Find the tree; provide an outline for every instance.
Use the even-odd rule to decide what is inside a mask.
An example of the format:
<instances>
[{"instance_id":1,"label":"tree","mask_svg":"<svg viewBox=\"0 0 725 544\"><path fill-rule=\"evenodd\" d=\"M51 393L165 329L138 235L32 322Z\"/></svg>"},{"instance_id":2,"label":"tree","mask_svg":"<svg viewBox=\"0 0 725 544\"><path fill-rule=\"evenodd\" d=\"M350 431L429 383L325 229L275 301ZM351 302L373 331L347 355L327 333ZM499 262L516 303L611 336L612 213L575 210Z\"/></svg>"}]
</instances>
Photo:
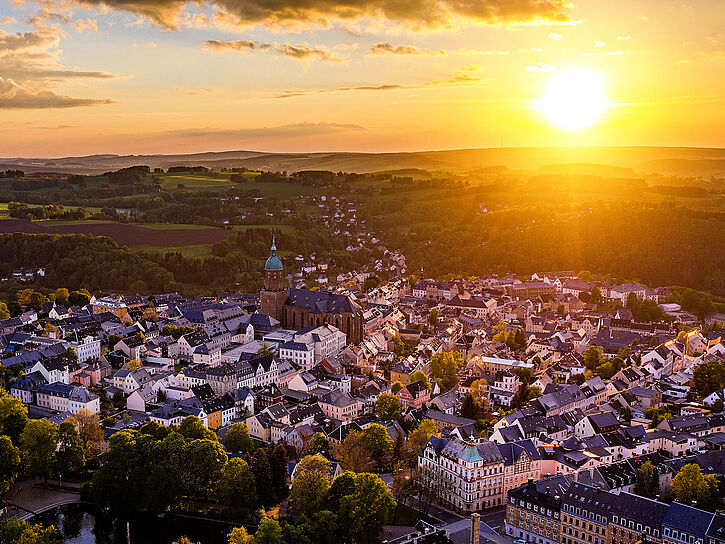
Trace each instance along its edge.
<instances>
[{"instance_id":1,"label":"tree","mask_svg":"<svg viewBox=\"0 0 725 544\"><path fill-rule=\"evenodd\" d=\"M383 527L392 517L396 504L391 493L383 482L378 476L368 473L354 475L354 492L343 497L340 502L340 514L343 526L347 526L353 541L360 543L369 543L377 542L378 536Z\"/></svg>"},{"instance_id":2,"label":"tree","mask_svg":"<svg viewBox=\"0 0 725 544\"><path fill-rule=\"evenodd\" d=\"M470 386L470 394L479 406L484 407L488 406L488 383L486 379L481 378L473 381Z\"/></svg>"},{"instance_id":3,"label":"tree","mask_svg":"<svg viewBox=\"0 0 725 544\"><path fill-rule=\"evenodd\" d=\"M266 448L258 448L254 453L251 464L252 470L254 474L259 500L263 506L271 506L274 502L274 490L272 478L272 473L268 457Z\"/></svg>"},{"instance_id":4,"label":"tree","mask_svg":"<svg viewBox=\"0 0 725 544\"><path fill-rule=\"evenodd\" d=\"M186 439L200 439L217 440L216 434L212 431L206 428L201 420L195 416L192 415L185 417L179 427L179 431Z\"/></svg>"},{"instance_id":5,"label":"tree","mask_svg":"<svg viewBox=\"0 0 725 544\"><path fill-rule=\"evenodd\" d=\"M725 408L725 404L722 400L718 399L717 399L710 405L710 409L715 413L722 413Z\"/></svg>"},{"instance_id":6,"label":"tree","mask_svg":"<svg viewBox=\"0 0 725 544\"><path fill-rule=\"evenodd\" d=\"M288 459L287 450L283 444L275 444L268 453L272 478L273 491L278 502L287 495L289 490L287 486L287 463Z\"/></svg>"},{"instance_id":7,"label":"tree","mask_svg":"<svg viewBox=\"0 0 725 544\"><path fill-rule=\"evenodd\" d=\"M178 539L178 540L173 542L172 544L202 544L199 542L193 543L187 536L183 536Z\"/></svg>"},{"instance_id":8,"label":"tree","mask_svg":"<svg viewBox=\"0 0 725 544\"><path fill-rule=\"evenodd\" d=\"M11 487L18 475L21 460L19 448L15 447L9 437L2 435L0 438L0 495L5 494Z\"/></svg>"},{"instance_id":9,"label":"tree","mask_svg":"<svg viewBox=\"0 0 725 544\"><path fill-rule=\"evenodd\" d=\"M56 303L62 306L68 306L70 293L67 288L57 288L54 294L54 299Z\"/></svg>"},{"instance_id":10,"label":"tree","mask_svg":"<svg viewBox=\"0 0 725 544\"><path fill-rule=\"evenodd\" d=\"M673 416L665 407L652 407L645 410L644 415L645 418L650 419L650 428L655 428L665 419Z\"/></svg>"},{"instance_id":11,"label":"tree","mask_svg":"<svg viewBox=\"0 0 725 544\"><path fill-rule=\"evenodd\" d=\"M593 343L583 352L582 357L583 361L585 365L588 369L592 370L601 364L601 349Z\"/></svg>"},{"instance_id":12,"label":"tree","mask_svg":"<svg viewBox=\"0 0 725 544\"><path fill-rule=\"evenodd\" d=\"M240 452L247 453L253 450L254 446L252 439L249 435L249 431L247 425L242 422L237 422L230 427L227 432L224 444L227 451L232 452Z\"/></svg>"},{"instance_id":13,"label":"tree","mask_svg":"<svg viewBox=\"0 0 725 544\"><path fill-rule=\"evenodd\" d=\"M19 398L12 397L3 390L0 390L0 434L9 436L14 444L18 444L20 436L28 422L28 412L26 407Z\"/></svg>"},{"instance_id":14,"label":"tree","mask_svg":"<svg viewBox=\"0 0 725 544\"><path fill-rule=\"evenodd\" d=\"M410 454L412 458L408 464L412 468L416 465L417 459L419 453L428 441L431 436L441 436L433 420L429 419L424 419L417 428L409 433L408 438Z\"/></svg>"},{"instance_id":15,"label":"tree","mask_svg":"<svg viewBox=\"0 0 725 544\"><path fill-rule=\"evenodd\" d=\"M542 393L540 388L536 386L529 386L524 382L519 388L512 398L511 403L511 408L518 408L526 405L529 401L541 396Z\"/></svg>"},{"instance_id":16,"label":"tree","mask_svg":"<svg viewBox=\"0 0 725 544\"><path fill-rule=\"evenodd\" d=\"M480 419L482 415L481 411L481 407L476 403L472 395L469 392L464 399L462 403L461 410L461 416L467 418L475 420L473 421Z\"/></svg>"},{"instance_id":17,"label":"tree","mask_svg":"<svg viewBox=\"0 0 725 544\"><path fill-rule=\"evenodd\" d=\"M717 496L717 483L713 475L702 475L699 465L691 463L686 465L672 478L671 485L672 493L676 500L685 504L690 504L695 502L702 503L708 503Z\"/></svg>"},{"instance_id":18,"label":"tree","mask_svg":"<svg viewBox=\"0 0 725 544\"><path fill-rule=\"evenodd\" d=\"M128 370L133 371L140 370L143 366L143 364L140 360L136 359L132 359L127 362L125 366Z\"/></svg>"},{"instance_id":19,"label":"tree","mask_svg":"<svg viewBox=\"0 0 725 544\"><path fill-rule=\"evenodd\" d=\"M0 302L0 319L6 319L10 317L10 312L6 303L4 302Z\"/></svg>"},{"instance_id":20,"label":"tree","mask_svg":"<svg viewBox=\"0 0 725 544\"><path fill-rule=\"evenodd\" d=\"M85 465L86 459L83 447L78 433L73 423L69 419L58 426L58 448L55 454L54 461L54 472L58 475L78 473Z\"/></svg>"},{"instance_id":21,"label":"tree","mask_svg":"<svg viewBox=\"0 0 725 544\"><path fill-rule=\"evenodd\" d=\"M254 536L254 544L283 544L284 542L282 528L277 519L271 517L265 516L260 522L257 530Z\"/></svg>"},{"instance_id":22,"label":"tree","mask_svg":"<svg viewBox=\"0 0 725 544\"><path fill-rule=\"evenodd\" d=\"M223 503L236 510L252 509L257 503L257 498L254 475L248 464L240 458L235 458L230 460L222 470L220 479L218 481L216 489L216 494Z\"/></svg>"},{"instance_id":23,"label":"tree","mask_svg":"<svg viewBox=\"0 0 725 544\"><path fill-rule=\"evenodd\" d=\"M439 313L437 309L433 308L429 313L428 321L430 325L434 328L438 325L439 321Z\"/></svg>"},{"instance_id":24,"label":"tree","mask_svg":"<svg viewBox=\"0 0 725 544\"><path fill-rule=\"evenodd\" d=\"M377 419L381 421L398 421L402 416L402 409L400 400L395 394L384 393L378 397L374 405L374 413Z\"/></svg>"},{"instance_id":25,"label":"tree","mask_svg":"<svg viewBox=\"0 0 725 544\"><path fill-rule=\"evenodd\" d=\"M452 388L458 382L456 374L460 368L464 366L465 362L458 351L450 351L437 354L431 359L430 368L430 376L437 380L442 390L446 391Z\"/></svg>"},{"instance_id":26,"label":"tree","mask_svg":"<svg viewBox=\"0 0 725 544\"><path fill-rule=\"evenodd\" d=\"M121 341L123 339L120 335L116 334L113 334L108 336L108 344L111 349L114 349L117 343Z\"/></svg>"},{"instance_id":27,"label":"tree","mask_svg":"<svg viewBox=\"0 0 725 544\"><path fill-rule=\"evenodd\" d=\"M92 459L96 457L103 449L104 434L100 422L99 415L94 413L87 409L81 408L68 420L74 425L77 430L83 449L87 458ZM115 419L112 424L115 424Z\"/></svg>"},{"instance_id":28,"label":"tree","mask_svg":"<svg viewBox=\"0 0 725 544\"><path fill-rule=\"evenodd\" d=\"M722 390L725 386L725 360L721 361L715 361L703 362L696 367L693 373L693 388L703 398L716 391Z\"/></svg>"},{"instance_id":29,"label":"tree","mask_svg":"<svg viewBox=\"0 0 725 544\"><path fill-rule=\"evenodd\" d=\"M391 390L392 394L396 395L403 387L402 383L399 381L395 381L391 386Z\"/></svg>"},{"instance_id":30,"label":"tree","mask_svg":"<svg viewBox=\"0 0 725 544\"><path fill-rule=\"evenodd\" d=\"M188 463L185 476L185 485L187 494L191 496L200 495L205 498L213 489L214 484L220 479L222 470L226 464L228 459L221 445L217 440L201 439L194 439L187 445L186 452Z\"/></svg>"},{"instance_id":31,"label":"tree","mask_svg":"<svg viewBox=\"0 0 725 544\"><path fill-rule=\"evenodd\" d=\"M427 375L421 370L414 371L409 377L409 383L414 383L418 381L423 381L425 386L427 390L431 391L431 384Z\"/></svg>"},{"instance_id":32,"label":"tree","mask_svg":"<svg viewBox=\"0 0 725 544\"><path fill-rule=\"evenodd\" d=\"M374 423L364 428L362 432L363 442L371 457L378 467L384 468L390 466L393 444L385 427L376 423Z\"/></svg>"},{"instance_id":33,"label":"tree","mask_svg":"<svg viewBox=\"0 0 725 544\"><path fill-rule=\"evenodd\" d=\"M634 490L636 494L652 499L656 498L660 492L659 481L659 476L657 471L649 460L641 465L637 472L637 475Z\"/></svg>"},{"instance_id":34,"label":"tree","mask_svg":"<svg viewBox=\"0 0 725 544\"><path fill-rule=\"evenodd\" d=\"M263 342L261 346L259 348L256 353L259 355L269 356L273 356L275 353L274 348L269 345L265 342Z\"/></svg>"},{"instance_id":35,"label":"tree","mask_svg":"<svg viewBox=\"0 0 725 544\"><path fill-rule=\"evenodd\" d=\"M332 466L328 460L318 455L308 455L300 461L295 469L294 478L292 482L290 497L291 504L299 514L312 514L321 510L332 482Z\"/></svg>"},{"instance_id":36,"label":"tree","mask_svg":"<svg viewBox=\"0 0 725 544\"><path fill-rule=\"evenodd\" d=\"M326 454L329 450L329 442L327 438L324 434L320 432L316 432L311 438L308 447L308 453L312 455L320 453Z\"/></svg>"},{"instance_id":37,"label":"tree","mask_svg":"<svg viewBox=\"0 0 725 544\"><path fill-rule=\"evenodd\" d=\"M57 529L53 525L45 526L39 524L35 524L16 518L11 518L6 521L0 522L0 542L4 543L31 544L61 544L61 536Z\"/></svg>"},{"instance_id":38,"label":"tree","mask_svg":"<svg viewBox=\"0 0 725 544\"><path fill-rule=\"evenodd\" d=\"M58 429L51 421L41 419L39 420L32 420L28 422L20 437L21 451L27 474L33 477L42 477L46 479L52 475L52 463L54 455L56 451L58 440Z\"/></svg>"},{"instance_id":39,"label":"tree","mask_svg":"<svg viewBox=\"0 0 725 544\"><path fill-rule=\"evenodd\" d=\"M374 465L374 461L369 451L364 442L364 438L361 432L355 431L351 431L345 438L342 443L337 457L346 471L359 472L364 472L370 470Z\"/></svg>"},{"instance_id":40,"label":"tree","mask_svg":"<svg viewBox=\"0 0 725 544\"><path fill-rule=\"evenodd\" d=\"M227 537L228 539L228 544L254 544L254 537L248 534L247 530L243 527L234 527Z\"/></svg>"}]
</instances>

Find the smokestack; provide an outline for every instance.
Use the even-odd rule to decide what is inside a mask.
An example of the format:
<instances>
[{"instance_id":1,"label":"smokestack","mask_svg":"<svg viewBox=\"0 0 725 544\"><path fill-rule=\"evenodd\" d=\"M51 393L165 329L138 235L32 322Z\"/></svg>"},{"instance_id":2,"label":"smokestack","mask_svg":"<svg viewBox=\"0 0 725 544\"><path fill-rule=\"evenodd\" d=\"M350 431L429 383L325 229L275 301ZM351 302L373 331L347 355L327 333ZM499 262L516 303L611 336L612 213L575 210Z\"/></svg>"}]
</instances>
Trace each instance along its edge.
<instances>
[{"instance_id":1,"label":"smokestack","mask_svg":"<svg viewBox=\"0 0 725 544\"><path fill-rule=\"evenodd\" d=\"M471 531L470 544L479 544L480 538L480 514L474 512L471 516Z\"/></svg>"}]
</instances>

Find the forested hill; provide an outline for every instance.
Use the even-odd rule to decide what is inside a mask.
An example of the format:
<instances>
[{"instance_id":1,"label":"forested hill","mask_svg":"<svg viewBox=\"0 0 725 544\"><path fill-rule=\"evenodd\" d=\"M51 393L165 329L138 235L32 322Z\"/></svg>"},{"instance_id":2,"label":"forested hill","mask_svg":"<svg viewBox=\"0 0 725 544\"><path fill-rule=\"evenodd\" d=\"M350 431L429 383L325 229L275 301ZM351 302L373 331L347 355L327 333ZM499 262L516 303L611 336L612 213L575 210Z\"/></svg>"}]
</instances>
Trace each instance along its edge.
<instances>
[{"instance_id":1,"label":"forested hill","mask_svg":"<svg viewBox=\"0 0 725 544\"><path fill-rule=\"evenodd\" d=\"M725 149L701 148L633 147L587 147L583 148L495 148L431 151L372 153L351 152L275 153L253 151L235 151L166 155L116 155L110 154L57 158L0 158L0 170L19 168L26 172L51 171L69 173L100 173L140 164L159 169L181 164L203 166L217 169L234 167L275 171L326 170L364 173L413 168L461 173L494 166L502 166L513 169L535 170L548 165L577 164L609 165L620 168L628 168L637 172L684 176L714 176L725 177Z\"/></svg>"}]
</instances>

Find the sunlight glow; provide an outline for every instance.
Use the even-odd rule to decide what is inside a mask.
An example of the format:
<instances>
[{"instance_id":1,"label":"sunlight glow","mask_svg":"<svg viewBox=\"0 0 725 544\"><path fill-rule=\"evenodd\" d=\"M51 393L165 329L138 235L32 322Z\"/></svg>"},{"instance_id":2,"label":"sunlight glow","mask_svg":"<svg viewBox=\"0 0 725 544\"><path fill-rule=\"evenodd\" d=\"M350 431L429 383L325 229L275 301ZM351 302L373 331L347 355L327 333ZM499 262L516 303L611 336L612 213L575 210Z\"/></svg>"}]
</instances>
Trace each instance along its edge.
<instances>
[{"instance_id":1,"label":"sunlight glow","mask_svg":"<svg viewBox=\"0 0 725 544\"><path fill-rule=\"evenodd\" d=\"M561 128L572 130L585 128L596 124L604 114L609 105L604 90L604 84L601 78L597 74L586 72L572 71L554 75L549 82L544 95L537 103L537 107L549 120L553 124Z\"/></svg>"}]
</instances>

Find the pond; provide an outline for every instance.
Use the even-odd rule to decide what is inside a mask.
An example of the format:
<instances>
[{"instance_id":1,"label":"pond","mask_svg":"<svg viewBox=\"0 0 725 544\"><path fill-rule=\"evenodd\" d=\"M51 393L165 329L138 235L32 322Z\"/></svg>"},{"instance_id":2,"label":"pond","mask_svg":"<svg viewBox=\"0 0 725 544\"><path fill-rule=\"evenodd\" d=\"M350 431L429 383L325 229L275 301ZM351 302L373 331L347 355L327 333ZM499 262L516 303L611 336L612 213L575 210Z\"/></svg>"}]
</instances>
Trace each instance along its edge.
<instances>
[{"instance_id":1,"label":"pond","mask_svg":"<svg viewBox=\"0 0 725 544\"><path fill-rule=\"evenodd\" d=\"M227 536L233 526L226 523L168 515L162 517L150 516L137 516L127 519L101 512L90 505L82 504L72 504L59 507L33 517L32 522L46 525L53 524L61 531L63 544L170 544L182 536L188 536L193 543L210 544L227 544Z\"/></svg>"}]
</instances>

